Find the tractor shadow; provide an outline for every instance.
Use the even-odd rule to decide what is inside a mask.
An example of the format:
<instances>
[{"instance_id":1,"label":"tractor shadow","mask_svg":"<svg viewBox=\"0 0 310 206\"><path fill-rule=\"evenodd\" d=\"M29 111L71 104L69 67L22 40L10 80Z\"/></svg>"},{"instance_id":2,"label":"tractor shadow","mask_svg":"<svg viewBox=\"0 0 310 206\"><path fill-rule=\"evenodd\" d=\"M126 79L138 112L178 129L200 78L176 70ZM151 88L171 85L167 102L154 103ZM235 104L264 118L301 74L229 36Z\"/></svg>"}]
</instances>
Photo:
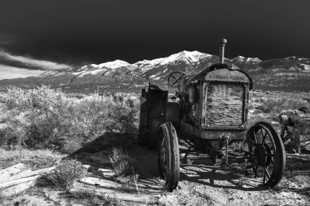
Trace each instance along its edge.
<instances>
[{"instance_id":1,"label":"tractor shadow","mask_svg":"<svg viewBox=\"0 0 310 206\"><path fill-rule=\"evenodd\" d=\"M136 134L105 133L97 138L93 141L86 144L81 148L69 156L78 160L84 164L89 166L88 171L94 176L122 184L130 179L134 175L138 175L139 188L146 194L157 194L164 191L164 183L160 178L158 166L158 155L157 151L151 150L136 144ZM247 191L257 191L265 189L250 182L243 181L245 176L244 171L237 167L229 168L224 168L218 165L212 165L211 160L208 155L200 153L187 151L185 147L181 152L181 181L188 181L206 185L213 187L232 189ZM310 177L310 159L309 155L303 155L301 159L300 156L288 155L287 160L287 166L285 175L290 177L302 174ZM113 158L115 151L119 151L116 158L126 165L120 169L117 168L117 164L113 162ZM114 175L107 176L102 173L103 170L113 171ZM137 192L132 188L119 188L120 191L124 190L127 192ZM183 157L184 153L190 153L186 161Z\"/></svg>"},{"instance_id":2,"label":"tractor shadow","mask_svg":"<svg viewBox=\"0 0 310 206\"><path fill-rule=\"evenodd\" d=\"M266 187L262 187L254 178L250 178L245 175L245 172L239 164L242 160L230 156L229 161L231 165L227 167L219 165L221 163L212 164L210 157L206 154L198 153L196 152L191 155L191 152L184 150L181 152L185 153L190 154L185 160L185 158L181 159L182 164L181 165L182 175L181 179L206 185L213 187L239 190L246 191L257 191L266 190ZM284 174L284 181L281 181L279 185L274 188L275 190L284 189L288 189L297 192L299 191L304 193L307 192L309 193L309 184L302 188L296 189L297 188L292 188L288 185L297 178L299 180L302 175L302 179L305 178L310 180L310 154L302 154L298 155L288 154L286 161L286 168Z\"/></svg>"},{"instance_id":3,"label":"tractor shadow","mask_svg":"<svg viewBox=\"0 0 310 206\"><path fill-rule=\"evenodd\" d=\"M88 143L81 148L70 155L72 157L76 158L82 162L91 166L96 167L112 167L111 161L110 159L113 155L113 151L117 150L121 151L118 158L124 158L128 160L134 167L136 172L143 178L149 178L156 177L159 175L157 162L158 160L156 151L154 151L136 144L136 134L106 133L101 136L97 138L92 142ZM91 159L90 157L86 155L91 155Z\"/></svg>"},{"instance_id":4,"label":"tractor shadow","mask_svg":"<svg viewBox=\"0 0 310 206\"><path fill-rule=\"evenodd\" d=\"M181 175L182 180L186 180L192 182L207 185L211 187L231 189L241 190L246 191L259 191L265 189L254 182L244 181L245 177L244 172L240 167L235 167L238 165L237 161L234 161L233 167L229 166L222 166L220 161L218 158L216 164L212 163L211 158L207 154L197 153L192 154L194 155L190 155L185 159L181 159L182 164L181 165L182 177ZM230 162L232 161L230 158Z\"/></svg>"},{"instance_id":5,"label":"tractor shadow","mask_svg":"<svg viewBox=\"0 0 310 206\"><path fill-rule=\"evenodd\" d=\"M139 191L145 194L154 194L162 192L163 188L163 183L159 177L157 158L158 156L156 152L140 146L136 144L136 134L105 133L94 140L86 144L81 148L71 154L70 157L76 159L84 164L88 166L88 172L90 172L92 176L117 183L117 184L126 185L126 187L118 188L118 192L136 193L136 183L139 187ZM112 175L107 175L101 171L107 171ZM139 177L135 180L132 180L134 177ZM131 186L127 187L129 183Z\"/></svg>"},{"instance_id":6,"label":"tractor shadow","mask_svg":"<svg viewBox=\"0 0 310 206\"><path fill-rule=\"evenodd\" d=\"M157 151L151 150L136 144L136 134L105 133L97 138L93 141L88 143L78 150L71 154L71 157L75 158L84 164L89 166L88 171L99 178L101 178L113 181L117 183L122 183L125 179L129 180L133 173L139 176L139 182L140 186L145 192L152 191L162 192L164 189L164 183L160 177L158 165L158 155ZM181 159L181 181L185 180L214 187L229 188L243 190L261 190L262 188L256 187L252 188L244 187L238 183L242 175L234 170L230 169L225 169L211 164L211 160L208 155L197 153L193 153L187 158L189 161L185 163L183 159ZM115 151L121 151L115 156L119 156L120 162L124 162L124 167L119 170L112 161ZM101 173L106 169L114 171L115 175L108 177ZM182 152L186 152L186 147L184 151L180 150Z\"/></svg>"}]
</instances>

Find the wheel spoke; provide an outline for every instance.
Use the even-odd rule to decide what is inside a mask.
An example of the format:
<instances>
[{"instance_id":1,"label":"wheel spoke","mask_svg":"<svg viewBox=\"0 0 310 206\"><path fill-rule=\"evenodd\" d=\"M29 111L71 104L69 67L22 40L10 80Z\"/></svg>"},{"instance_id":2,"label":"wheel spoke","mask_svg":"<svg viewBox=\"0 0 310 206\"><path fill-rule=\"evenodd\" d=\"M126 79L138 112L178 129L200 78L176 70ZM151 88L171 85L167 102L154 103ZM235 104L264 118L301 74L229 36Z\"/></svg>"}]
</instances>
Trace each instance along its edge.
<instances>
[{"instance_id":1,"label":"wheel spoke","mask_svg":"<svg viewBox=\"0 0 310 206\"><path fill-rule=\"evenodd\" d=\"M265 169L265 175L267 176L268 180L269 180L271 176L269 172L267 166Z\"/></svg>"},{"instance_id":2,"label":"wheel spoke","mask_svg":"<svg viewBox=\"0 0 310 206\"><path fill-rule=\"evenodd\" d=\"M265 133L263 136L262 140L262 144L264 144L266 136L269 136L268 132L266 130Z\"/></svg>"},{"instance_id":3,"label":"wheel spoke","mask_svg":"<svg viewBox=\"0 0 310 206\"><path fill-rule=\"evenodd\" d=\"M257 135L256 137L256 132L253 133L254 135L253 134L254 138L255 144L258 144Z\"/></svg>"},{"instance_id":4,"label":"wheel spoke","mask_svg":"<svg viewBox=\"0 0 310 206\"><path fill-rule=\"evenodd\" d=\"M263 179L263 183L265 183L269 180L271 176L269 171L268 170L268 166L266 167L264 167L264 174ZM266 178L267 176L267 180L266 182Z\"/></svg>"},{"instance_id":5,"label":"wheel spoke","mask_svg":"<svg viewBox=\"0 0 310 206\"><path fill-rule=\"evenodd\" d=\"M260 135L261 139L259 140L261 140L260 144L263 144L264 140L264 133L263 132L264 130L262 128L258 131L260 131Z\"/></svg>"}]
</instances>

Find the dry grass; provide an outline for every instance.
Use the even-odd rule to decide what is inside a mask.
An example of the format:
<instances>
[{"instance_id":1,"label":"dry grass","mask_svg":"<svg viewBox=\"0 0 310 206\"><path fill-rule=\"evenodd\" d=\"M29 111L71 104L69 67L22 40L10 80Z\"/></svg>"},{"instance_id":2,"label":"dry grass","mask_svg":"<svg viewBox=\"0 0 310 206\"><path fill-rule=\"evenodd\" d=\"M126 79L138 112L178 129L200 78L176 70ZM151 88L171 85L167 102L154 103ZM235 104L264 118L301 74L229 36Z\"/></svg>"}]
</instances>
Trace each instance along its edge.
<instances>
[{"instance_id":1,"label":"dry grass","mask_svg":"<svg viewBox=\"0 0 310 206\"><path fill-rule=\"evenodd\" d=\"M94 193L87 191L83 192L78 192L70 193L70 194L69 198L75 201L75 202L79 202L83 204L84 205L90 206L95 205L93 206L108 205L112 205L112 201L101 196L95 195Z\"/></svg>"},{"instance_id":2,"label":"dry grass","mask_svg":"<svg viewBox=\"0 0 310 206\"><path fill-rule=\"evenodd\" d=\"M5 93L0 94L0 98L2 113L0 120L0 135L2 136L0 144L9 148L13 148L17 145L38 149L43 148L55 149L67 152L72 152L86 143L93 140L105 132L135 133L137 129L138 108L138 104L137 100L132 98L131 95L118 94L102 97L94 96L74 97L67 97L64 93L53 90L47 87L42 87L32 90L25 90L17 88L11 88Z\"/></svg>"},{"instance_id":3,"label":"dry grass","mask_svg":"<svg viewBox=\"0 0 310 206\"><path fill-rule=\"evenodd\" d=\"M251 93L251 97L250 106L254 106L258 103L265 104L264 106L266 107L271 106L271 108L274 108L274 111L277 112L281 110L282 109L290 109L302 106L310 106L308 102L307 102L310 98L310 94L308 93L303 92L299 93L285 92L279 92L275 91L271 92L267 91L254 91Z\"/></svg>"},{"instance_id":4,"label":"dry grass","mask_svg":"<svg viewBox=\"0 0 310 206\"><path fill-rule=\"evenodd\" d=\"M36 169L48 167L53 165L57 162L62 158L65 156L62 154L45 149L39 150L31 150L22 148L13 150L8 150L1 148L0 149L0 168L5 168L20 162L30 166L31 168Z\"/></svg>"},{"instance_id":5,"label":"dry grass","mask_svg":"<svg viewBox=\"0 0 310 206\"><path fill-rule=\"evenodd\" d=\"M112 199L108 197L97 195L94 193L89 191L86 191L82 192L72 192L68 197L68 199L75 203L78 203L87 206L100 206L104 205L109 206L130 206L130 205L134 206L136 204L130 204L130 203L118 200Z\"/></svg>"},{"instance_id":6,"label":"dry grass","mask_svg":"<svg viewBox=\"0 0 310 206\"><path fill-rule=\"evenodd\" d=\"M173 193L164 195L160 198L159 203L160 205L169 206L177 206L181 205L188 206L197 206L206 205L211 206L215 205L213 200L206 191L205 193L204 190L201 186L192 184L186 186L186 189L176 189Z\"/></svg>"},{"instance_id":7,"label":"dry grass","mask_svg":"<svg viewBox=\"0 0 310 206\"><path fill-rule=\"evenodd\" d=\"M303 107L309 107L310 109L310 105L307 99L310 99L310 93L301 93L279 92L269 92L255 91L251 93L249 109L250 113L250 119L261 117L268 119L272 121L278 121L278 115L284 110L293 109L297 109Z\"/></svg>"}]
</instances>

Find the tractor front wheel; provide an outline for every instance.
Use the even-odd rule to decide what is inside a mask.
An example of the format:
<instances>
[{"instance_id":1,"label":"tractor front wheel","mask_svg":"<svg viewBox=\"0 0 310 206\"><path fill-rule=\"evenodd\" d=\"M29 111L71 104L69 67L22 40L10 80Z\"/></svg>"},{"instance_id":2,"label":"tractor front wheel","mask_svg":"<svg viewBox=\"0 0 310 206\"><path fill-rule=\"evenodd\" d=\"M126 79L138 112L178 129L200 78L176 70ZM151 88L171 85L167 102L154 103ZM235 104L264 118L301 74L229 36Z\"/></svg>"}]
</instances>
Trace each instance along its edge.
<instances>
[{"instance_id":1,"label":"tractor front wheel","mask_svg":"<svg viewBox=\"0 0 310 206\"><path fill-rule=\"evenodd\" d=\"M257 180L261 179L260 182L261 182L260 186L267 187L273 187L279 183L283 175L285 167L286 159L285 151L282 139L278 136L276 132L270 124L264 122L260 122L255 125L249 129L245 143L246 148L245 155L246 153L245 159L251 163L250 166L252 169Z\"/></svg>"},{"instance_id":2,"label":"tractor front wheel","mask_svg":"<svg viewBox=\"0 0 310 206\"><path fill-rule=\"evenodd\" d=\"M168 122L163 124L160 127L160 134L161 142L159 150L159 170L161 175L165 181L166 182L166 186L169 191L171 191L176 188L180 177L180 159L179 150L178 137L175 129L172 123Z\"/></svg>"}]
</instances>

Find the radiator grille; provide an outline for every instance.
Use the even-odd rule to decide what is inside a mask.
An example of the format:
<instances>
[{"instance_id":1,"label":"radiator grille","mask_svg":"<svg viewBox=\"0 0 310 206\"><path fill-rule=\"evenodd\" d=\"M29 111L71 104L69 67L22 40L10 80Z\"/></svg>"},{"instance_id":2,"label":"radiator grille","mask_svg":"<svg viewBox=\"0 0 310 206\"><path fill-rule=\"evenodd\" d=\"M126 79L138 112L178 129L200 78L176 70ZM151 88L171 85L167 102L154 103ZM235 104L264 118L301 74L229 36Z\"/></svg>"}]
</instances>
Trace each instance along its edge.
<instances>
[{"instance_id":1,"label":"radiator grille","mask_svg":"<svg viewBox=\"0 0 310 206\"><path fill-rule=\"evenodd\" d=\"M202 115L202 125L205 127L233 126L239 126L243 124L243 112L244 96L245 90L243 86L239 84L229 83L230 84L224 83L226 84L216 83L206 83L203 88L204 98L203 102Z\"/></svg>"}]
</instances>

